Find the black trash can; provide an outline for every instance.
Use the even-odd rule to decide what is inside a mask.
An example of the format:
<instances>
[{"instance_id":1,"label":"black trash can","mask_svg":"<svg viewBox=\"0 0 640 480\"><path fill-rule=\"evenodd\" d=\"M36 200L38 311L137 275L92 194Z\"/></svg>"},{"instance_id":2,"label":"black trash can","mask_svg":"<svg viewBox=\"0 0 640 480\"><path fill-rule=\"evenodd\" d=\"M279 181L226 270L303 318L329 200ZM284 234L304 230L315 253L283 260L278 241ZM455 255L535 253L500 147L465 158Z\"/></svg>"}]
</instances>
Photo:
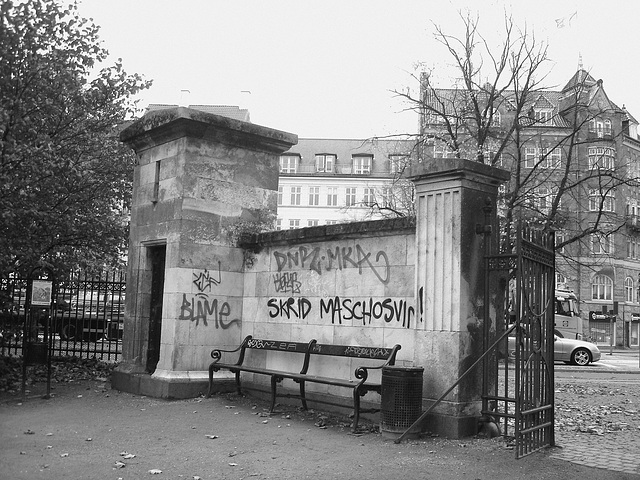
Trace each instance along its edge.
<instances>
[{"instance_id":1,"label":"black trash can","mask_svg":"<svg viewBox=\"0 0 640 480\"><path fill-rule=\"evenodd\" d=\"M387 366L382 368L381 389L381 431L384 437L396 438L403 434L422 414L423 367L409 367ZM407 437L418 437L421 428L417 427L408 433Z\"/></svg>"}]
</instances>

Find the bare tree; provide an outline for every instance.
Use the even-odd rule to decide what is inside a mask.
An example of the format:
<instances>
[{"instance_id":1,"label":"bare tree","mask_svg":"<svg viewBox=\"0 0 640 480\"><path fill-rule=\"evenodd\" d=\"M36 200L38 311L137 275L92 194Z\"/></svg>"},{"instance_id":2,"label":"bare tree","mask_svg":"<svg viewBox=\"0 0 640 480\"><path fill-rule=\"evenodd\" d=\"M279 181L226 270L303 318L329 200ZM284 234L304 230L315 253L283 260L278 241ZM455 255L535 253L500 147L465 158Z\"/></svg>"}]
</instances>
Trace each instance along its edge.
<instances>
[{"instance_id":1,"label":"bare tree","mask_svg":"<svg viewBox=\"0 0 640 480\"><path fill-rule=\"evenodd\" d=\"M472 159L509 170L512 178L501 191L500 214L505 239L509 239L515 223L519 221L558 233L558 248L574 261L579 261L595 249L604 249L595 253L607 253L610 236L622 230L626 223L626 209L619 200L625 198L627 190L638 184L637 171L622 160L625 138L629 137L629 115L608 99L601 83L581 68L563 89L545 88L547 53L547 44L537 41L533 32L516 27L512 17L505 14L501 47L491 48L489 41L479 33L479 17L461 15L464 34L455 37L436 25L435 38L449 54L458 76L453 88L439 88L435 81L437 71L421 72L414 77L420 84L420 95L412 95L410 91L396 91L421 118L418 140L421 162L435 157Z\"/></svg>"}]
</instances>

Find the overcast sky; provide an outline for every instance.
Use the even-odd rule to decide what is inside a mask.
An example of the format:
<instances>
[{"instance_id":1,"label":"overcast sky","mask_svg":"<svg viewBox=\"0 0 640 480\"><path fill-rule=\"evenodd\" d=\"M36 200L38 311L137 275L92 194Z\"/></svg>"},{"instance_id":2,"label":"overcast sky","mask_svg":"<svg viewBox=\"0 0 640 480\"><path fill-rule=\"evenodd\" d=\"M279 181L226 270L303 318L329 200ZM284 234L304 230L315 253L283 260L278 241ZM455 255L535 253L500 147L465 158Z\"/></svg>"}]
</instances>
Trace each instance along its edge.
<instances>
[{"instance_id":1,"label":"overcast sky","mask_svg":"<svg viewBox=\"0 0 640 480\"><path fill-rule=\"evenodd\" d=\"M417 119L390 91L417 88L412 76L418 63L444 73L450 66L450 57L433 39L434 23L456 36L461 36L459 12L468 9L480 17L479 30L492 41L501 30L505 9L522 26L535 33L536 40L548 42L551 72L545 83L551 87L561 88L577 70L580 54L584 68L603 81L609 97L640 120L640 0L538 0L534 1L484 0L319 0L80 0L80 13L101 27L101 38L113 59L122 58L126 70L154 81L152 88L139 95L141 108L151 103L233 105L249 108L253 123L294 133L302 137L331 138L359 138L417 131Z\"/></svg>"}]
</instances>

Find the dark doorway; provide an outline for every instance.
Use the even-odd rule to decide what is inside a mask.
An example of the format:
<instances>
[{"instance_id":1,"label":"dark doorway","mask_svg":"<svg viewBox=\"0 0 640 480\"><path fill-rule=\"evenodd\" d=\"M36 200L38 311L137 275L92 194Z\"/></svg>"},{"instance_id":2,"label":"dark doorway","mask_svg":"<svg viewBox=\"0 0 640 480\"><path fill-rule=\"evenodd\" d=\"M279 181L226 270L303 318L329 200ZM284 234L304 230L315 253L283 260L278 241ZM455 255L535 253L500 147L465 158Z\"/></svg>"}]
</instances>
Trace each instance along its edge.
<instances>
[{"instance_id":1,"label":"dark doorway","mask_svg":"<svg viewBox=\"0 0 640 480\"><path fill-rule=\"evenodd\" d=\"M149 333L146 370L150 373L154 372L159 361L160 349L162 314L163 295L165 271L166 245L149 247L148 251L151 267L150 317L149 318Z\"/></svg>"}]
</instances>

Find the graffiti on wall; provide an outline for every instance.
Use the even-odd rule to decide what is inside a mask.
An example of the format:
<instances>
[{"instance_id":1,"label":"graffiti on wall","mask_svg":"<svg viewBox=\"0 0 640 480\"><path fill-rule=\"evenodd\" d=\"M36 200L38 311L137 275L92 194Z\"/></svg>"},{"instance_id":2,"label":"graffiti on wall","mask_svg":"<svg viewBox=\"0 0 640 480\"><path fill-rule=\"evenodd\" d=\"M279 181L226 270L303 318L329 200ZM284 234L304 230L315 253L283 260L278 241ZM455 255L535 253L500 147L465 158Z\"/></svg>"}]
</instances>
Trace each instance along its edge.
<instances>
[{"instance_id":1,"label":"graffiti on wall","mask_svg":"<svg viewBox=\"0 0 640 480\"><path fill-rule=\"evenodd\" d=\"M221 262L218 260L218 273L210 272L206 269L202 271L193 273L193 283L198 291L195 295L189 296L184 292L178 320L188 320L196 323L196 327L201 321L204 326L208 326L210 321L216 328L227 329L233 325L240 325L240 318L232 318L232 310L230 304L225 300L212 296L207 292L211 292L213 286L220 285L222 280L221 271Z\"/></svg>"},{"instance_id":2,"label":"graffiti on wall","mask_svg":"<svg viewBox=\"0 0 640 480\"><path fill-rule=\"evenodd\" d=\"M386 298L381 300L371 298L365 299L342 298L337 296L333 298L320 298L315 306L309 299L304 297L272 298L267 301L270 318L305 319L313 312L317 312L321 320L326 319L330 320L331 324L340 325L344 322L355 320L364 326L371 325L373 321L380 320L387 324L400 324L406 328L410 328L415 320L415 307L403 299Z\"/></svg>"},{"instance_id":3,"label":"graffiti on wall","mask_svg":"<svg viewBox=\"0 0 640 480\"><path fill-rule=\"evenodd\" d=\"M323 249L319 247L308 248L303 246L284 252L274 251L273 253L279 273L286 269L308 269L321 275L323 271L329 271L335 269L341 270L350 267L356 267L361 275L366 268L375 274L379 281L386 285L389 281L390 269L388 257L385 251L381 250L374 254L366 251L357 243L354 247L338 247Z\"/></svg>"},{"instance_id":4,"label":"graffiti on wall","mask_svg":"<svg viewBox=\"0 0 640 480\"><path fill-rule=\"evenodd\" d=\"M218 269L217 276L212 272L210 272L206 269L198 273L193 273L194 278L193 283L197 287L200 292L204 292L207 288L210 292L213 285L219 285L221 282L221 263L222 262L218 261Z\"/></svg>"},{"instance_id":5,"label":"graffiti on wall","mask_svg":"<svg viewBox=\"0 0 640 480\"><path fill-rule=\"evenodd\" d=\"M278 293L300 293L301 283L298 279L298 275L297 272L286 272L282 273L277 273L273 275L275 291Z\"/></svg>"}]
</instances>

